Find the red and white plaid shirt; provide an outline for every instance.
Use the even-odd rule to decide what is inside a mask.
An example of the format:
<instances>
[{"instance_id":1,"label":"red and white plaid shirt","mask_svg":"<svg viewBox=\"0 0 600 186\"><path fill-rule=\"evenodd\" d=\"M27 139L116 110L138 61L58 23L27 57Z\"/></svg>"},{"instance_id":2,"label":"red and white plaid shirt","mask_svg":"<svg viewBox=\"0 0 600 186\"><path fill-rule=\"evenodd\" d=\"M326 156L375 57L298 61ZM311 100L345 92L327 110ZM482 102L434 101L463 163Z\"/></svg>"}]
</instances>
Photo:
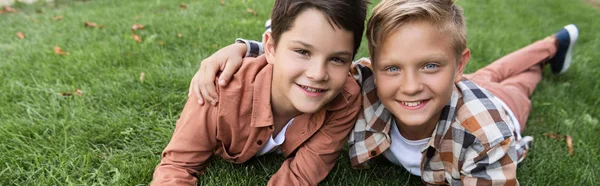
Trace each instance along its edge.
<instances>
[{"instance_id":1,"label":"red and white plaid shirt","mask_svg":"<svg viewBox=\"0 0 600 186\"><path fill-rule=\"evenodd\" d=\"M444 107L439 121L426 147L422 150L421 173L422 179L426 184L445 185L517 185L516 173L517 162L523 158L529 146L523 143L515 142L514 127L509 117L501 104L494 99L493 95L469 80L463 79L455 86L450 102ZM363 112L359 114L359 118L349 139L351 162L354 168L368 168L373 159L389 148L391 141L389 133L394 117L384 106L377 96L372 71L369 67L370 61L364 58L354 63L353 71L356 79L361 85L363 97Z\"/></svg>"}]
</instances>

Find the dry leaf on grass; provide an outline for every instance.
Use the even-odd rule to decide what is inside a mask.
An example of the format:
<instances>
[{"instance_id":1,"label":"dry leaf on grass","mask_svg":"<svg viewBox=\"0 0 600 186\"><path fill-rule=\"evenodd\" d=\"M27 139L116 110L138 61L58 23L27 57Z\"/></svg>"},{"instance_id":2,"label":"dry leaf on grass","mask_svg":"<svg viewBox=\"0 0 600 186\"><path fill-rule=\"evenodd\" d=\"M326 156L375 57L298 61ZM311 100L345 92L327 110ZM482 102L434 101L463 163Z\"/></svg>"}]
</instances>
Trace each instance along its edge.
<instances>
[{"instance_id":1,"label":"dry leaf on grass","mask_svg":"<svg viewBox=\"0 0 600 186\"><path fill-rule=\"evenodd\" d=\"M64 51L58 46L54 46L54 53L58 55L68 55L69 53Z\"/></svg>"},{"instance_id":2,"label":"dry leaf on grass","mask_svg":"<svg viewBox=\"0 0 600 186\"><path fill-rule=\"evenodd\" d=\"M182 3L178 6L183 9L187 9L188 8L187 5L186 5Z\"/></svg>"},{"instance_id":3,"label":"dry leaf on grass","mask_svg":"<svg viewBox=\"0 0 600 186\"><path fill-rule=\"evenodd\" d=\"M140 30L145 28L145 26L141 24L133 24L131 30L133 31Z\"/></svg>"},{"instance_id":4,"label":"dry leaf on grass","mask_svg":"<svg viewBox=\"0 0 600 186\"><path fill-rule=\"evenodd\" d=\"M555 139L563 139L564 137L565 136L554 133L544 133L543 135L550 138Z\"/></svg>"},{"instance_id":5,"label":"dry leaf on grass","mask_svg":"<svg viewBox=\"0 0 600 186\"><path fill-rule=\"evenodd\" d=\"M61 95L64 96L74 96L72 95L82 96L83 94L83 92L79 89L74 90L76 91L68 92L62 92Z\"/></svg>"},{"instance_id":6,"label":"dry leaf on grass","mask_svg":"<svg viewBox=\"0 0 600 186\"><path fill-rule=\"evenodd\" d=\"M24 34L21 32L17 32L16 34L18 38L23 39L25 38Z\"/></svg>"},{"instance_id":7,"label":"dry leaf on grass","mask_svg":"<svg viewBox=\"0 0 600 186\"><path fill-rule=\"evenodd\" d=\"M40 14L43 13L42 10L38 9L36 9L36 13Z\"/></svg>"},{"instance_id":8,"label":"dry leaf on grass","mask_svg":"<svg viewBox=\"0 0 600 186\"><path fill-rule=\"evenodd\" d=\"M159 45L164 45L166 43L163 41L159 41Z\"/></svg>"},{"instance_id":9,"label":"dry leaf on grass","mask_svg":"<svg viewBox=\"0 0 600 186\"><path fill-rule=\"evenodd\" d=\"M574 155L574 151L572 143L572 137L568 135L567 134L566 139L565 137L568 146L568 150L571 157L572 156Z\"/></svg>"},{"instance_id":10,"label":"dry leaf on grass","mask_svg":"<svg viewBox=\"0 0 600 186\"><path fill-rule=\"evenodd\" d=\"M142 72L141 71L140 78L141 83L144 83L145 75L145 74L146 73Z\"/></svg>"},{"instance_id":11,"label":"dry leaf on grass","mask_svg":"<svg viewBox=\"0 0 600 186\"><path fill-rule=\"evenodd\" d=\"M184 36L180 33L176 35L178 36L177 37L181 38L182 37Z\"/></svg>"},{"instance_id":12,"label":"dry leaf on grass","mask_svg":"<svg viewBox=\"0 0 600 186\"><path fill-rule=\"evenodd\" d=\"M84 26L91 28L95 28L98 27L98 24L94 22L92 22L86 21L84 24Z\"/></svg>"},{"instance_id":13,"label":"dry leaf on grass","mask_svg":"<svg viewBox=\"0 0 600 186\"><path fill-rule=\"evenodd\" d=\"M554 139L559 140L563 140L564 138L567 144L568 148L568 149L570 156L572 156L574 155L574 151L572 143L572 137L568 135L562 135L554 133L544 133L544 136Z\"/></svg>"},{"instance_id":14,"label":"dry leaf on grass","mask_svg":"<svg viewBox=\"0 0 600 186\"><path fill-rule=\"evenodd\" d=\"M247 12L248 12L254 15L255 17L257 14L258 13L254 10L250 8L247 8Z\"/></svg>"},{"instance_id":15,"label":"dry leaf on grass","mask_svg":"<svg viewBox=\"0 0 600 186\"><path fill-rule=\"evenodd\" d=\"M14 9L7 5L5 5L1 11L0 9L0 14L7 13L16 13L17 11L18 10Z\"/></svg>"},{"instance_id":16,"label":"dry leaf on grass","mask_svg":"<svg viewBox=\"0 0 600 186\"><path fill-rule=\"evenodd\" d=\"M139 43L143 42L142 41L141 37L137 35L133 32L132 31L132 35L133 39Z\"/></svg>"},{"instance_id":17,"label":"dry leaf on grass","mask_svg":"<svg viewBox=\"0 0 600 186\"><path fill-rule=\"evenodd\" d=\"M62 16L56 16L52 18L54 21L61 20L65 17Z\"/></svg>"},{"instance_id":18,"label":"dry leaf on grass","mask_svg":"<svg viewBox=\"0 0 600 186\"><path fill-rule=\"evenodd\" d=\"M223 5L225 5L225 1L224 0L220 0L220 4Z\"/></svg>"}]
</instances>

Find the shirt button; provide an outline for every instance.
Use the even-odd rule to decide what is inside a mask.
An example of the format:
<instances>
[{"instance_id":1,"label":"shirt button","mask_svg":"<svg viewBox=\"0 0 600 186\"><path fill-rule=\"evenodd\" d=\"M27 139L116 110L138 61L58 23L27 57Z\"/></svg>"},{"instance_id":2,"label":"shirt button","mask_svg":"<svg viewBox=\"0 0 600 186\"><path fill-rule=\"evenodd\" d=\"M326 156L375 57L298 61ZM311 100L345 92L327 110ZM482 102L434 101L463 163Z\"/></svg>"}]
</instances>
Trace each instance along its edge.
<instances>
[{"instance_id":1,"label":"shirt button","mask_svg":"<svg viewBox=\"0 0 600 186\"><path fill-rule=\"evenodd\" d=\"M370 152L371 156L374 156L378 153L374 150Z\"/></svg>"},{"instance_id":2,"label":"shirt button","mask_svg":"<svg viewBox=\"0 0 600 186\"><path fill-rule=\"evenodd\" d=\"M262 140L258 140L257 143L258 145L262 145L263 141L262 143Z\"/></svg>"}]
</instances>

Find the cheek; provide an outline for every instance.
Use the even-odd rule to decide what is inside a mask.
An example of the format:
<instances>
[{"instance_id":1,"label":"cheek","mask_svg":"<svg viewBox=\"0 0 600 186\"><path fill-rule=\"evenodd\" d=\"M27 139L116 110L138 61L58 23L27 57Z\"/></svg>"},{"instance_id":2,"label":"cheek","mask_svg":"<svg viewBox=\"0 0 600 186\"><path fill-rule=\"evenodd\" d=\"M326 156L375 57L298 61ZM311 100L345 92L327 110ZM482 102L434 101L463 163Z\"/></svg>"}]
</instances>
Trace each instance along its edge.
<instances>
[{"instance_id":1,"label":"cheek","mask_svg":"<svg viewBox=\"0 0 600 186\"><path fill-rule=\"evenodd\" d=\"M377 87L377 93L380 99L384 100L387 99L392 98L399 89L397 81L398 82L400 82L400 79L392 77L386 76L376 76L375 86Z\"/></svg>"},{"instance_id":2,"label":"cheek","mask_svg":"<svg viewBox=\"0 0 600 186\"><path fill-rule=\"evenodd\" d=\"M337 66L333 66L335 67L330 67L330 70L328 70L328 74L332 85L333 86L337 88L343 87L348 77L349 71L349 67L343 66L344 67Z\"/></svg>"}]
</instances>

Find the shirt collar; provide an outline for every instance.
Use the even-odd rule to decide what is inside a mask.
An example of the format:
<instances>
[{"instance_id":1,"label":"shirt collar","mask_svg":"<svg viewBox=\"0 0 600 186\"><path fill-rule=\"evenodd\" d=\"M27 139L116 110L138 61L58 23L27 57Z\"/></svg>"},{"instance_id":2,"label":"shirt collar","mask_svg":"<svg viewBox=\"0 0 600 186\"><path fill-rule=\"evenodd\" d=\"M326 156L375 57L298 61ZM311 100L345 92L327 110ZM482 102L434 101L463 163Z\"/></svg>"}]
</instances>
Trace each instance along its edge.
<instances>
[{"instance_id":1,"label":"shirt collar","mask_svg":"<svg viewBox=\"0 0 600 186\"><path fill-rule=\"evenodd\" d=\"M271 103L271 88L273 69L273 64L267 64L256 76L253 87L252 113L251 118L251 122L250 126L255 127L261 127L272 126L274 122L273 117ZM265 56L260 56L263 58ZM266 60L267 59L261 59Z\"/></svg>"}]
</instances>

